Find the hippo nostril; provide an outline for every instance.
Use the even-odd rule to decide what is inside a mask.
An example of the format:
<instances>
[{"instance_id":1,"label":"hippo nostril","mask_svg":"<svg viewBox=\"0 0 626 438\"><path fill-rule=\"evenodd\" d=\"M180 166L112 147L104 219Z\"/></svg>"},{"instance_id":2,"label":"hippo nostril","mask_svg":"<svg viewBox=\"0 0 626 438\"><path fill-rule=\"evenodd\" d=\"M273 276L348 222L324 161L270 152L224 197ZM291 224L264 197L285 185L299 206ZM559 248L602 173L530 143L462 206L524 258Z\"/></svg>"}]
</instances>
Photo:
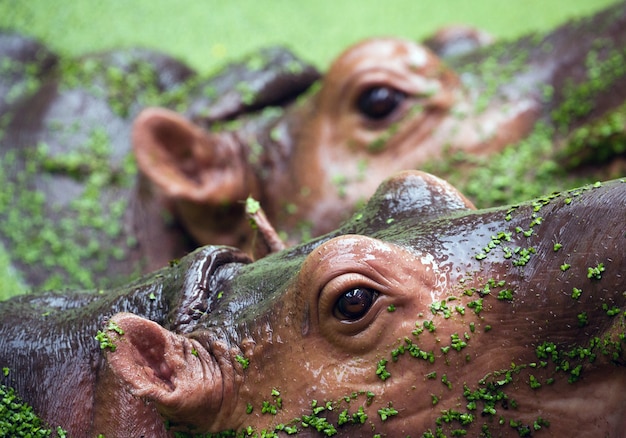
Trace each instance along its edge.
<instances>
[{"instance_id":1,"label":"hippo nostril","mask_svg":"<svg viewBox=\"0 0 626 438\"><path fill-rule=\"evenodd\" d=\"M378 296L378 292L373 289L360 287L349 290L340 296L335 305L334 315L342 320L347 320L354 321L360 319L367 313Z\"/></svg>"},{"instance_id":2,"label":"hippo nostril","mask_svg":"<svg viewBox=\"0 0 626 438\"><path fill-rule=\"evenodd\" d=\"M386 86L380 85L365 89L357 98L355 104L360 113L370 119L379 120L387 117L395 111L398 107L406 98L407 94L397 89Z\"/></svg>"}]
</instances>

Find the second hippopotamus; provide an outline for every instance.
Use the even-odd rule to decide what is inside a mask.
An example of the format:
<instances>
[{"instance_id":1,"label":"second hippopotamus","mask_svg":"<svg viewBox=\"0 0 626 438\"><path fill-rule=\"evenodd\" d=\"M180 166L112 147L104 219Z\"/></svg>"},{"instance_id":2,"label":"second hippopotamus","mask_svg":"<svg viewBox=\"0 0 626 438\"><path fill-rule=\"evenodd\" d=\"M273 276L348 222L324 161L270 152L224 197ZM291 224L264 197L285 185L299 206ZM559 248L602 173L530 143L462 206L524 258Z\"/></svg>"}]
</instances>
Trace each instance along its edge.
<instances>
[{"instance_id":1,"label":"second hippopotamus","mask_svg":"<svg viewBox=\"0 0 626 438\"><path fill-rule=\"evenodd\" d=\"M460 154L473 157L491 155L546 130L540 148L530 149L538 158L527 165L528 175L535 175L559 153L563 139L571 136L588 150L567 153L553 167L573 162L584 152L594 160L609 159L626 151L623 107L626 96L626 59L622 49L626 43L626 3L620 3L587 19L570 22L544 35L535 35L493 45L444 60L424 46L411 41L389 38L366 40L346 50L337 58L316 88L284 113L259 123L258 118L242 118L232 125L224 125L191 111L184 116L160 109L147 109L134 121L133 146L140 170L157 189L169 211L181 221L198 242L230 244L248 250L253 239L240 202L250 195L259 200L273 223L291 243L330 231L368 199L382 180L395 170L421 168L431 161L442 161ZM525 157L512 156L490 183L497 189L509 170ZM608 132L600 144L592 144L598 123L617 111L622 117L601 124L601 132ZM445 167L436 173L445 176Z\"/></svg>"}]
</instances>

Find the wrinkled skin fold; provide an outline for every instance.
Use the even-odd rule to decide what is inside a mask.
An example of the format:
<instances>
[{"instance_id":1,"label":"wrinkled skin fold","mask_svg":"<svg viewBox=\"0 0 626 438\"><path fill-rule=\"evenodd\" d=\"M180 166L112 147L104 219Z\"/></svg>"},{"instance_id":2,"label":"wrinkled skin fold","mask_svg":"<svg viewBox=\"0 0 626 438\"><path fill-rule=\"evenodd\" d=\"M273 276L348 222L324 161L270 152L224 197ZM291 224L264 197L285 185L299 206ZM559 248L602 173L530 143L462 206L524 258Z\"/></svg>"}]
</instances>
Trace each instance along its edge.
<instances>
[{"instance_id":1,"label":"wrinkled skin fold","mask_svg":"<svg viewBox=\"0 0 626 438\"><path fill-rule=\"evenodd\" d=\"M12 370L2 381L16 389L50 424L64 426L72 436L173 436L174 431L193 433L240 431L287 433L295 430L302 436L322 436L336 430L337 436L429 436L457 434L503 436L620 436L624 427L624 351L626 294L626 181L616 180L554 194L514 206L477 211L459 192L440 179L420 172L404 172L385 181L365 208L339 229L306 244L251 262L242 252L226 247L203 247L174 265L128 286L101 294L59 293L20 297L0 304L2 327L0 364Z\"/></svg>"}]
</instances>

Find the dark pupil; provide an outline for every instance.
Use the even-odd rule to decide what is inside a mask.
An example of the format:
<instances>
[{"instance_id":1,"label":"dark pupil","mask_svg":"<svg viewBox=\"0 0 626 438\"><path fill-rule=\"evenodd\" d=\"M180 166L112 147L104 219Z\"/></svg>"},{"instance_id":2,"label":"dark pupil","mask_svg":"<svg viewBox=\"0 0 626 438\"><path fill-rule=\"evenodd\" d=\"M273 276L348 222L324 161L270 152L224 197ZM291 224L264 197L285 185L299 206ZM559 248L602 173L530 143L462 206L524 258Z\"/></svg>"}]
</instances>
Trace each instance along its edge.
<instances>
[{"instance_id":1,"label":"dark pupil","mask_svg":"<svg viewBox=\"0 0 626 438\"><path fill-rule=\"evenodd\" d=\"M358 109L361 113L369 118L378 120L386 117L391 114L406 97L406 94L396 89L384 86L377 86L365 90L358 98L356 104Z\"/></svg>"},{"instance_id":2,"label":"dark pupil","mask_svg":"<svg viewBox=\"0 0 626 438\"><path fill-rule=\"evenodd\" d=\"M360 318L365 315L371 306L375 299L377 294L374 290L365 288L356 288L347 292L340 297L336 305L336 309L340 317L351 320L355 320Z\"/></svg>"}]
</instances>

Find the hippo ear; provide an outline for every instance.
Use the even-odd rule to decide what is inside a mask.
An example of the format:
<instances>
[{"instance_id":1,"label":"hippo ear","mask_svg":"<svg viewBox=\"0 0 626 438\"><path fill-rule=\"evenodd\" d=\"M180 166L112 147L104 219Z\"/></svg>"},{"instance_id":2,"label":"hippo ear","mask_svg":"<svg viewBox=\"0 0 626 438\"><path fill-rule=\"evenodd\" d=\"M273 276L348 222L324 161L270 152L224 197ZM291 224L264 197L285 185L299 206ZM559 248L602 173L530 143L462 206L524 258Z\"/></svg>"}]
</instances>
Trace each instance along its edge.
<instances>
[{"instance_id":1,"label":"hippo ear","mask_svg":"<svg viewBox=\"0 0 626 438\"><path fill-rule=\"evenodd\" d=\"M199 426L206 421L206 409L215 406L216 400L220 400L222 391L218 376L219 372L207 352L189 338L170 332L156 323L129 313L120 313L113 316L107 333L114 347L107 355L106 359L113 372L135 396L154 402L158 410L165 418L174 419L179 423Z\"/></svg>"},{"instance_id":2,"label":"hippo ear","mask_svg":"<svg viewBox=\"0 0 626 438\"><path fill-rule=\"evenodd\" d=\"M141 112L134 123L132 137L134 152L140 170L170 198L204 204L212 204L221 205L243 199L249 194L246 185L246 166L241 150L241 146L232 135L222 134L212 134L190 122L176 113L162 108L148 108Z\"/></svg>"}]
</instances>

